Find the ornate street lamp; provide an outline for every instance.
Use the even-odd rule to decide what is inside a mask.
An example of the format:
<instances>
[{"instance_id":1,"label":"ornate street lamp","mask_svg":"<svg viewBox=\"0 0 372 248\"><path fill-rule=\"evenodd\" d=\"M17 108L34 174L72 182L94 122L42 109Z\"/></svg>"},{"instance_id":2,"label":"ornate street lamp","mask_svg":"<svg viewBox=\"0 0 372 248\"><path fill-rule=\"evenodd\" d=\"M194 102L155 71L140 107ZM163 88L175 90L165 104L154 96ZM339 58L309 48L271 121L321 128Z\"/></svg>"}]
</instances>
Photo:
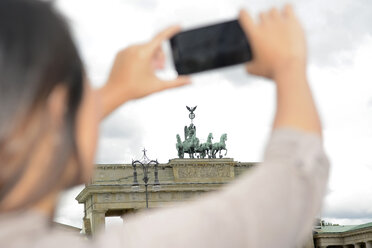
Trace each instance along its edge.
<instances>
[{"instance_id":1,"label":"ornate street lamp","mask_svg":"<svg viewBox=\"0 0 372 248\"><path fill-rule=\"evenodd\" d=\"M145 186L146 202L146 208L148 208L148 195L149 169L154 166L154 180L153 189L157 189L161 186L160 185L158 177L158 164L159 164L157 160L151 160L147 157L145 148L144 150L143 148L143 157L139 160L132 161L133 171L133 188L139 188L139 184L137 178L137 170L136 172L137 165L142 167L143 171L143 181Z\"/></svg>"}]
</instances>

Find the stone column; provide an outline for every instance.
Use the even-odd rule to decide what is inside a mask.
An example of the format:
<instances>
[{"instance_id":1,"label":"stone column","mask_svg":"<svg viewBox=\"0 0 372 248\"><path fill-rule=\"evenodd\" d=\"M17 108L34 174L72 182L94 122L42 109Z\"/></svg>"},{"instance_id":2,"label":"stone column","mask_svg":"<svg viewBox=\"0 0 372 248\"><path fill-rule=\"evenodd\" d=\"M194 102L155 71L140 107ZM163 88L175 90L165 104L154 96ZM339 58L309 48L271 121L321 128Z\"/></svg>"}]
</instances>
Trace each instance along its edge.
<instances>
[{"instance_id":1,"label":"stone column","mask_svg":"<svg viewBox=\"0 0 372 248\"><path fill-rule=\"evenodd\" d=\"M90 236L92 232L91 231L91 223L90 219L84 216L83 221L83 233L89 236Z\"/></svg>"},{"instance_id":2,"label":"stone column","mask_svg":"<svg viewBox=\"0 0 372 248\"><path fill-rule=\"evenodd\" d=\"M372 241L368 241L367 243L366 241L366 248L372 248Z\"/></svg>"},{"instance_id":3,"label":"stone column","mask_svg":"<svg viewBox=\"0 0 372 248\"><path fill-rule=\"evenodd\" d=\"M95 235L100 229L105 227L105 212L103 211L92 211L91 214L91 227L92 235Z\"/></svg>"},{"instance_id":4,"label":"stone column","mask_svg":"<svg viewBox=\"0 0 372 248\"><path fill-rule=\"evenodd\" d=\"M355 244L354 243L354 248L361 248L361 244L359 243Z\"/></svg>"}]
</instances>

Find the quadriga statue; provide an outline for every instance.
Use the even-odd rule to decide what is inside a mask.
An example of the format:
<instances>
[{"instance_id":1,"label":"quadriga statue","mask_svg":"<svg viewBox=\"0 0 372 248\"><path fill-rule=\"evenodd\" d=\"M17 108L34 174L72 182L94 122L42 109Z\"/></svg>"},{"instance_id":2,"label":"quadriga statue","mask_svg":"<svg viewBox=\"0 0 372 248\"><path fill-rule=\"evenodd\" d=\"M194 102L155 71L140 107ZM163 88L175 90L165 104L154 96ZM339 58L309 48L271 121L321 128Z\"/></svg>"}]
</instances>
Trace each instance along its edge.
<instances>
[{"instance_id":1,"label":"quadriga statue","mask_svg":"<svg viewBox=\"0 0 372 248\"><path fill-rule=\"evenodd\" d=\"M182 142L179 134L176 135L177 140L176 147L178 154L178 158L184 158L184 153L188 153L190 158L195 158L197 157L204 158L208 156L208 158L216 158L217 153L219 153L219 158L222 158L223 156L221 153L223 149L225 152L225 157L227 154L227 150L226 146L227 134L223 134L220 139L220 142L212 143L213 136L210 132L207 139L207 142L200 144L198 138L193 134L186 140Z\"/></svg>"},{"instance_id":2,"label":"quadriga statue","mask_svg":"<svg viewBox=\"0 0 372 248\"><path fill-rule=\"evenodd\" d=\"M219 158L222 158L223 156L221 153L222 150L225 150L225 157L227 152L225 141L227 140L227 135L225 134L222 135L219 142L213 144L212 142L213 136L210 132L208 136L206 142L201 144L199 140L196 136L196 127L193 123L193 119L195 118L194 110L195 111L197 107L190 107L186 106L190 113L189 117L191 120L191 124L184 127L184 141L182 141L180 136L178 133L176 136L177 139L176 148L178 152L178 158L184 158L185 153L188 153L190 158L204 158L208 156L208 158L216 158L216 154L219 153Z\"/></svg>"}]
</instances>

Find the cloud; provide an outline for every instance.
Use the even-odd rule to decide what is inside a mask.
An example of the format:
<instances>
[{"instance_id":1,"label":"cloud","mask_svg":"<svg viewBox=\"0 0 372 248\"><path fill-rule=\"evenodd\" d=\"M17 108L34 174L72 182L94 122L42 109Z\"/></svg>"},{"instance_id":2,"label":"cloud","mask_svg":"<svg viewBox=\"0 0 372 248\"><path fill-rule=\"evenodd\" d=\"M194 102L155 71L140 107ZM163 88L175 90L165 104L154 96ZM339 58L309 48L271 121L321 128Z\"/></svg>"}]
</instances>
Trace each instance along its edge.
<instances>
[{"instance_id":1,"label":"cloud","mask_svg":"<svg viewBox=\"0 0 372 248\"><path fill-rule=\"evenodd\" d=\"M350 65L353 60L354 50L357 49L365 37L372 34L372 30L368 27L372 21L372 16L369 14L372 9L372 1L336 1L338 0L324 1L319 0L317 1L308 1L304 4L297 3L299 15L304 23L309 43L310 53L310 60L320 66L327 66Z\"/></svg>"},{"instance_id":2,"label":"cloud","mask_svg":"<svg viewBox=\"0 0 372 248\"><path fill-rule=\"evenodd\" d=\"M350 173L348 178L344 178L345 182L344 181L345 187L338 187L326 198L325 207L323 212L323 216L327 218L352 219L372 219L372 205L371 207L372 197L370 191L371 187L371 183L364 181L370 177L371 173L365 174L367 172L362 168L358 168L358 172L353 172L350 168L349 173ZM352 185L358 180L363 181L357 185Z\"/></svg>"},{"instance_id":3,"label":"cloud","mask_svg":"<svg viewBox=\"0 0 372 248\"><path fill-rule=\"evenodd\" d=\"M85 186L81 185L76 187L72 188L65 192L61 195L59 200L60 204L56 205L59 207L57 207L54 220L57 222L81 228L82 226L82 219L84 215L84 208L82 204L77 204L75 198L84 187Z\"/></svg>"},{"instance_id":4,"label":"cloud","mask_svg":"<svg viewBox=\"0 0 372 248\"><path fill-rule=\"evenodd\" d=\"M234 0L227 3L234 6L235 12L241 7L244 7L250 11L255 18L260 11L268 10L273 7L281 8L285 3L290 3L294 6L297 15L303 24L309 44L309 53L310 61L320 66L327 66L350 65L353 59L354 51L358 47L365 37L372 34L370 23L372 23L372 15L370 14L372 9L372 2L368 0L355 1L351 0L326 0L328 1L318 0L309 1L305 0L294 0L284 1L280 0L262 1L256 1Z\"/></svg>"},{"instance_id":5,"label":"cloud","mask_svg":"<svg viewBox=\"0 0 372 248\"><path fill-rule=\"evenodd\" d=\"M372 222L372 218L353 219L339 218L324 218L325 221L330 223L344 225L358 225L367 223Z\"/></svg>"},{"instance_id":6,"label":"cloud","mask_svg":"<svg viewBox=\"0 0 372 248\"><path fill-rule=\"evenodd\" d=\"M141 147L143 147L144 132L143 125L140 118L137 118L133 104L127 104L127 105L106 119L101 126L101 131L98 148L98 154L96 159L97 163L122 163L125 161L130 162L134 155L140 152Z\"/></svg>"}]
</instances>

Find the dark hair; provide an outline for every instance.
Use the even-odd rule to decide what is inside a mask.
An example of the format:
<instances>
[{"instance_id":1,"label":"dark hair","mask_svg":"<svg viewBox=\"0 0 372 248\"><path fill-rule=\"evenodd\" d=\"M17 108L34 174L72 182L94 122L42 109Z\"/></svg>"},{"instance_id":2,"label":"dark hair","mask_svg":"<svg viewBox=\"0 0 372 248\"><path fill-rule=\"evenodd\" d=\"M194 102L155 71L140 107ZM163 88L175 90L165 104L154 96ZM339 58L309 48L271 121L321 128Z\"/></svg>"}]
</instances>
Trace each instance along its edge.
<instances>
[{"instance_id":1,"label":"dark hair","mask_svg":"<svg viewBox=\"0 0 372 248\"><path fill-rule=\"evenodd\" d=\"M83 65L64 19L54 10L50 3L32 0L0 0L0 7L0 211L2 207L1 203L16 186L27 170L32 156L45 127L48 123L48 118L42 119L42 114L37 122L33 120L36 112L44 107L51 92L58 86L63 86L67 92L67 108L64 118L64 124L60 135L62 139L46 171L36 171L42 176L32 193L18 206L14 206L13 209L22 208L35 202L46 194L57 185L67 166L68 160L73 159L77 162L79 161L75 137L75 125L77 113L83 93ZM80 166L77 167L76 180L80 177Z\"/></svg>"}]
</instances>

